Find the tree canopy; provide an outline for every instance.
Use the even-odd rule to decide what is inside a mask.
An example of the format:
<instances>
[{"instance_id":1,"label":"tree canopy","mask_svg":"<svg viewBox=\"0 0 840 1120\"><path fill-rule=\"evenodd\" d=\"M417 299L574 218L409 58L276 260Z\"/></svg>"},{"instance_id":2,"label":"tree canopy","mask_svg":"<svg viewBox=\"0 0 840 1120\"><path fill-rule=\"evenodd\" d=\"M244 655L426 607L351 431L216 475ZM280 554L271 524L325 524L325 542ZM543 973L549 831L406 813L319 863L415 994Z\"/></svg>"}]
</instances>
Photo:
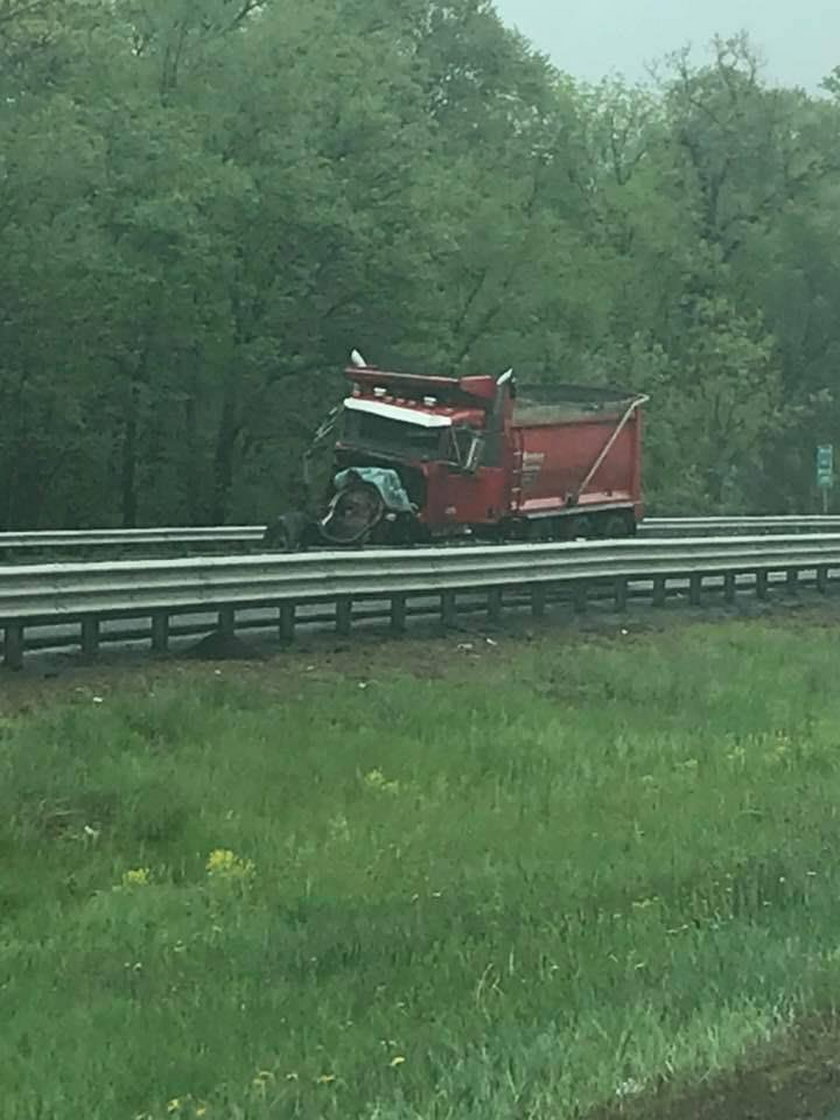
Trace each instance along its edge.
<instances>
[{"instance_id":1,"label":"tree canopy","mask_svg":"<svg viewBox=\"0 0 840 1120\"><path fill-rule=\"evenodd\" d=\"M840 435L840 398L835 387L840 331L840 68L826 80L822 97L767 85L746 40L720 41L702 66L677 53L655 85L582 84L562 74L500 21L486 0L0 0L0 528L260 521L284 505L299 485L300 451L340 390L341 368L353 345L378 364L498 373L512 364L526 381L622 381L651 394L647 486L651 509L669 513L805 511L813 506L813 447Z\"/></svg>"}]
</instances>

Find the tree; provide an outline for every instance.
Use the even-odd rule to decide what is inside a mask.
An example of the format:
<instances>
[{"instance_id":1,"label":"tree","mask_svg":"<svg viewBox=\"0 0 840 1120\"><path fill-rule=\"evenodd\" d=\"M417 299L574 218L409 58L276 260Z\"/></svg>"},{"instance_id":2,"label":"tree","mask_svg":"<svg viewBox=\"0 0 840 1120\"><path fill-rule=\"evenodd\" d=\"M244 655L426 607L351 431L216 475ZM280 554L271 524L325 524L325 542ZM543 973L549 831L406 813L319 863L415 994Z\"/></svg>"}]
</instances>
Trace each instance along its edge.
<instances>
[{"instance_id":1,"label":"tree","mask_svg":"<svg viewBox=\"0 0 840 1120\"><path fill-rule=\"evenodd\" d=\"M487 0L264 0L0 0L0 522L5 526L260 520L297 498L300 454L322 416L342 391L341 368L352 345L382 364L498 372L512 364L523 381L620 381L651 393L649 491L661 510L799 507L810 493L813 441L840 439L840 406L832 389L837 356L840 76L829 77L823 99L767 86L746 40L721 41L699 68L678 54L658 87L575 83L503 26Z\"/></svg>"}]
</instances>

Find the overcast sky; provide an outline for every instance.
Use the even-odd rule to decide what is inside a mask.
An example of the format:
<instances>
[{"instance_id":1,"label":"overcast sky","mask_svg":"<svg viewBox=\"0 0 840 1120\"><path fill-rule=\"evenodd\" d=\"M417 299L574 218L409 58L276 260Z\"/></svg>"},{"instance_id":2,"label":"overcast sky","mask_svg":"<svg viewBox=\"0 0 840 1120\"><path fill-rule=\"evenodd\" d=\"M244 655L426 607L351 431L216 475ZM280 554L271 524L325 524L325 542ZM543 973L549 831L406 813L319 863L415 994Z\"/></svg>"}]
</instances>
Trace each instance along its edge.
<instances>
[{"instance_id":1,"label":"overcast sky","mask_svg":"<svg viewBox=\"0 0 840 1120\"><path fill-rule=\"evenodd\" d=\"M632 80L645 77L645 63L661 58L665 54L690 43L700 52L717 32L725 37L746 29L766 60L766 78L788 85L799 85L811 90L840 63L840 0L496 0L496 7L504 21L517 26L540 51L549 54L559 69L591 81L617 71Z\"/></svg>"}]
</instances>

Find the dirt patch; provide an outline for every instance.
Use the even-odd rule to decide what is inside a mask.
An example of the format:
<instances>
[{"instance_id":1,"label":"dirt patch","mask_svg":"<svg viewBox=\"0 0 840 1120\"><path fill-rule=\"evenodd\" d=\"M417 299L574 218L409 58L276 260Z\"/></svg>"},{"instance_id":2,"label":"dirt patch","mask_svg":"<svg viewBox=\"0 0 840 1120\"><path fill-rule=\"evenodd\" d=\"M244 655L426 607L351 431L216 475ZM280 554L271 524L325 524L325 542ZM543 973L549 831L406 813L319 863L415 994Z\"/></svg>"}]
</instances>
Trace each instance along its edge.
<instances>
[{"instance_id":1,"label":"dirt patch","mask_svg":"<svg viewBox=\"0 0 840 1120\"><path fill-rule=\"evenodd\" d=\"M251 643L231 647L227 639L219 649L215 641L176 657L154 658L147 654L113 653L100 663L87 665L77 658L52 659L47 663L33 656L21 673L0 672L0 715L29 714L50 705L77 701L86 702L109 693L146 694L158 685L185 685L229 676L276 695L292 694L304 679L335 674L365 683L389 672L405 672L424 679L450 678L460 672L470 676L483 655L501 654L525 639L511 634L502 639L452 637L420 640L385 640L368 635L343 644L324 638L301 642L284 652L256 650Z\"/></svg>"},{"instance_id":2,"label":"dirt patch","mask_svg":"<svg viewBox=\"0 0 840 1120\"><path fill-rule=\"evenodd\" d=\"M613 1107L590 1114L586 1120L840 1120L840 1021L834 1017L803 1022L785 1039L762 1050L747 1055L735 1072L718 1076L690 1090L664 1085L655 1093L625 1100Z\"/></svg>"},{"instance_id":3,"label":"dirt patch","mask_svg":"<svg viewBox=\"0 0 840 1120\"><path fill-rule=\"evenodd\" d=\"M192 659L212 661L222 661L235 660L239 661L262 660L263 658L255 647L233 634L227 634L220 630L216 630L211 632L185 651L184 656Z\"/></svg>"}]
</instances>

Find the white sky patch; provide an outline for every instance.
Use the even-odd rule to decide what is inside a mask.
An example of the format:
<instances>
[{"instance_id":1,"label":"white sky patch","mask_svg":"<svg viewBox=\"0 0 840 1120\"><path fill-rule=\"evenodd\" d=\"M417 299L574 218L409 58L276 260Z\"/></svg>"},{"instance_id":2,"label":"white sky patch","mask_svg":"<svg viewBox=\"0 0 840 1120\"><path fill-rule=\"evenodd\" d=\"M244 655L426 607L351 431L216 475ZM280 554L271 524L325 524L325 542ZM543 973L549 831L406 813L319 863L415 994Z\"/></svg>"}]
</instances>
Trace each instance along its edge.
<instances>
[{"instance_id":1,"label":"white sky patch","mask_svg":"<svg viewBox=\"0 0 840 1120\"><path fill-rule=\"evenodd\" d=\"M646 65L690 44L698 61L704 57L707 46L716 34L729 38L745 30L765 63L764 75L771 83L802 87L816 93L820 82L840 63L840 2L836 0L681 0L593 0L563 3L558 0L496 0L497 11L506 23L517 26L538 50L549 55L560 70L591 82L619 72L632 81L646 78Z\"/></svg>"}]
</instances>

